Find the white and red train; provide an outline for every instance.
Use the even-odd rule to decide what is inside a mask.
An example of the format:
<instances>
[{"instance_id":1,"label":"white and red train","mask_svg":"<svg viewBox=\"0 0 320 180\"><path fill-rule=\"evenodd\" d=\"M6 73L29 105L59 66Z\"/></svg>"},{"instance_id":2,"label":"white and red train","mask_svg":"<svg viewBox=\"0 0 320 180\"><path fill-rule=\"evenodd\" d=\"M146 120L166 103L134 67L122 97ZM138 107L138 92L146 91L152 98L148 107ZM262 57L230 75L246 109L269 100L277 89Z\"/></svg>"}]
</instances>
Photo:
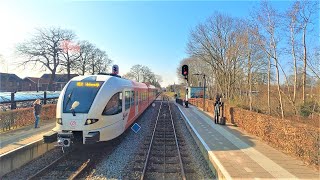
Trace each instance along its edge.
<instances>
[{"instance_id":1,"label":"white and red train","mask_svg":"<svg viewBox=\"0 0 320 180\"><path fill-rule=\"evenodd\" d=\"M62 91L57 102L56 117L57 118L56 125L53 131L57 132L58 145L63 147L70 146L70 142L75 142L83 144L90 144L103 141L107 141L115 138L122 134L145 110L156 98L158 91L154 86L125 79L116 76L106 75L89 75L85 76L78 76L71 79Z\"/></svg>"}]
</instances>

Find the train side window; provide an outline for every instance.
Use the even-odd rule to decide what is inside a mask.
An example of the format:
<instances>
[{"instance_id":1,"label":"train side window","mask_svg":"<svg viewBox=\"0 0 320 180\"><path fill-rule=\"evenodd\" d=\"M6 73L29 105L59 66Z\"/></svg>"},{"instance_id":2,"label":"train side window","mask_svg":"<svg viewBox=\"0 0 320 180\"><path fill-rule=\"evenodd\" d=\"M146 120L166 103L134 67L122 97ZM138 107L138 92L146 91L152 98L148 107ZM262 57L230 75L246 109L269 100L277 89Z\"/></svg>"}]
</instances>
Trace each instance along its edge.
<instances>
[{"instance_id":1,"label":"train side window","mask_svg":"<svg viewBox=\"0 0 320 180\"><path fill-rule=\"evenodd\" d=\"M130 95L131 91L125 91L125 110L129 109L130 107Z\"/></svg>"},{"instance_id":2,"label":"train side window","mask_svg":"<svg viewBox=\"0 0 320 180\"><path fill-rule=\"evenodd\" d=\"M110 99L103 111L102 115L114 115L118 114L122 112L122 92L117 92L119 93L114 94Z\"/></svg>"},{"instance_id":3,"label":"train side window","mask_svg":"<svg viewBox=\"0 0 320 180\"><path fill-rule=\"evenodd\" d=\"M134 106L135 96L135 92L133 91L131 91L131 106Z\"/></svg>"},{"instance_id":4,"label":"train side window","mask_svg":"<svg viewBox=\"0 0 320 180\"><path fill-rule=\"evenodd\" d=\"M135 100L137 106L139 102L139 95L138 91L135 92L136 96L135 98L137 98Z\"/></svg>"}]
</instances>

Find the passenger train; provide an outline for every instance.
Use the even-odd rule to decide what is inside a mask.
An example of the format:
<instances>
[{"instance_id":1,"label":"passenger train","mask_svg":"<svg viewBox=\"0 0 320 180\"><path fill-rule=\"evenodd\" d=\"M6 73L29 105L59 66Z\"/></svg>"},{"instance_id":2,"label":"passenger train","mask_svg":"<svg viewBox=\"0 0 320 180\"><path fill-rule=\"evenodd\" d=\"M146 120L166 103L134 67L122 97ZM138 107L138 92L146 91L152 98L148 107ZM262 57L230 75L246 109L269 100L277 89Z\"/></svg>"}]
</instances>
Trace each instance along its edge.
<instances>
[{"instance_id":1,"label":"passenger train","mask_svg":"<svg viewBox=\"0 0 320 180\"><path fill-rule=\"evenodd\" d=\"M154 86L145 83L141 83L125 79L115 75L89 75L85 76L79 76L75 77L69 81L61 92L57 103L56 116L56 127L52 130L57 133L58 146L69 147L71 142L82 144L90 144L103 141L107 141L115 138L122 134L126 129L132 125L135 121L156 98L158 91Z\"/></svg>"}]
</instances>

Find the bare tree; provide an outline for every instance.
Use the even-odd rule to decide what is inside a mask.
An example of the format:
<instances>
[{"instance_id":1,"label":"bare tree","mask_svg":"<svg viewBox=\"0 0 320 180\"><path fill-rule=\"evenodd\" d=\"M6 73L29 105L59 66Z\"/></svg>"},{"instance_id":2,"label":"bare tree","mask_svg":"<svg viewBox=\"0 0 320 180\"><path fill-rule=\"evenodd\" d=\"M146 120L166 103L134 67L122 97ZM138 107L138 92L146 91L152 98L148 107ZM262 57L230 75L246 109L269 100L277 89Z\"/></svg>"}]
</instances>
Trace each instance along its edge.
<instances>
[{"instance_id":1,"label":"bare tree","mask_svg":"<svg viewBox=\"0 0 320 180\"><path fill-rule=\"evenodd\" d=\"M104 71L105 73L107 69L110 65L111 66L112 61L109 59L105 51L102 50L98 48L94 48L91 52L91 55L89 61L89 71L93 76L93 74L102 72Z\"/></svg>"},{"instance_id":2,"label":"bare tree","mask_svg":"<svg viewBox=\"0 0 320 180\"><path fill-rule=\"evenodd\" d=\"M307 43L306 38L309 26L310 24L311 26L313 22L312 16L319 13L318 10L318 6L319 2L317 1L309 1L305 0L301 2L299 10L300 26L300 27L302 30L302 36L303 56L303 78L302 95L302 99L303 103L305 103L306 91L305 93L306 83L307 68L308 60L308 56L307 52L308 48L307 47Z\"/></svg>"},{"instance_id":3,"label":"bare tree","mask_svg":"<svg viewBox=\"0 0 320 180\"><path fill-rule=\"evenodd\" d=\"M124 75L124 77L130 79L134 80L138 82L147 82L157 87L160 87L160 82L162 81L161 76L157 75L154 74L149 67L140 65L141 64L137 64L137 65L132 66L129 72Z\"/></svg>"},{"instance_id":4,"label":"bare tree","mask_svg":"<svg viewBox=\"0 0 320 180\"><path fill-rule=\"evenodd\" d=\"M75 63L72 69L76 71L78 71L79 74L83 75L87 72L89 71L89 67L90 61L92 58L92 52L94 51L95 47L93 44L87 41L82 41L78 44L80 45L79 54L79 58Z\"/></svg>"},{"instance_id":5,"label":"bare tree","mask_svg":"<svg viewBox=\"0 0 320 180\"><path fill-rule=\"evenodd\" d=\"M257 20L258 26L258 31L260 31L259 35L260 39L260 47L264 50L268 57L274 60L274 64L276 72L276 78L278 94L279 106L280 104L281 117L284 118L284 110L282 96L281 92L280 79L279 65L280 65L278 54L278 45L277 32L279 25L278 23L277 25L277 20L279 19L279 15L277 11L271 7L271 5L266 1L262 1L261 4L260 8L255 12L255 16ZM268 92L270 92L270 78L269 76L268 85ZM269 62L269 75L270 77L271 64L270 59ZM270 103L270 99L270 95L268 95L268 103ZM270 108L270 104L269 105L269 110Z\"/></svg>"},{"instance_id":6,"label":"bare tree","mask_svg":"<svg viewBox=\"0 0 320 180\"><path fill-rule=\"evenodd\" d=\"M300 7L300 2L296 1L290 9L288 10L286 14L289 19L290 17L289 26L288 24L290 31L290 40L292 57L293 61L294 76L294 80L293 87L294 85L293 92L293 96L292 100L295 107L296 100L297 82L297 62L296 45L296 41L295 39L298 32L299 34L299 28L297 26L298 21L297 17Z\"/></svg>"},{"instance_id":7,"label":"bare tree","mask_svg":"<svg viewBox=\"0 0 320 180\"><path fill-rule=\"evenodd\" d=\"M139 64L132 66L129 72L123 76L129 79L136 80L134 81L141 82L141 78L140 80L141 74L141 70L143 66Z\"/></svg>"},{"instance_id":8,"label":"bare tree","mask_svg":"<svg viewBox=\"0 0 320 180\"><path fill-rule=\"evenodd\" d=\"M234 19L226 15L216 13L208 19L204 24L199 24L196 29L191 32L191 36L188 43L187 49L190 56L198 58L208 64L214 74L215 80L217 84L222 91L225 97L230 98L234 95L236 80L241 65L240 50L240 45L237 39L237 20Z\"/></svg>"},{"instance_id":9,"label":"bare tree","mask_svg":"<svg viewBox=\"0 0 320 180\"><path fill-rule=\"evenodd\" d=\"M112 60L108 58L108 56L106 52L102 50L98 49L96 56L96 70L98 73L107 72L107 71L111 65L112 64Z\"/></svg>"},{"instance_id":10,"label":"bare tree","mask_svg":"<svg viewBox=\"0 0 320 180\"><path fill-rule=\"evenodd\" d=\"M16 49L19 55L26 59L19 65L27 66L25 65L33 63L35 65L40 64L42 68L44 68L50 71L51 75L48 87L48 90L53 90L52 85L54 79L56 74L57 69L61 63L60 54L62 53L61 44L64 40L69 39L73 34L73 32L69 30L58 28L44 28L40 29L36 29L36 31L31 39L18 45Z\"/></svg>"},{"instance_id":11,"label":"bare tree","mask_svg":"<svg viewBox=\"0 0 320 180\"><path fill-rule=\"evenodd\" d=\"M5 65L5 59L4 59L2 54L0 54L0 64L3 68Z\"/></svg>"},{"instance_id":12,"label":"bare tree","mask_svg":"<svg viewBox=\"0 0 320 180\"><path fill-rule=\"evenodd\" d=\"M76 36L73 32L71 33L64 39L61 45L62 50L61 57L62 55L61 62L61 70L66 70L67 72L68 80L72 79L71 78L71 71L73 67L74 67L77 60L79 60L80 56L79 52L80 50L80 45L71 42L74 41L76 37Z\"/></svg>"}]
</instances>

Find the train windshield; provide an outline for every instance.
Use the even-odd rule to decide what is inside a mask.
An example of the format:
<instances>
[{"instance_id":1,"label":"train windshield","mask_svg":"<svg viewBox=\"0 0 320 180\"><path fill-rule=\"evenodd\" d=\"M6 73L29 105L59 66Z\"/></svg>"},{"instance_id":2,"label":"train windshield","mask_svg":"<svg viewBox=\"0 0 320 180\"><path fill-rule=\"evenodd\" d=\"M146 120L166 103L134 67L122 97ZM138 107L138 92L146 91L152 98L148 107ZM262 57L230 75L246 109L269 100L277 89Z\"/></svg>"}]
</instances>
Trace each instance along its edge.
<instances>
[{"instance_id":1,"label":"train windshield","mask_svg":"<svg viewBox=\"0 0 320 180\"><path fill-rule=\"evenodd\" d=\"M63 106L63 112L66 113L72 113L71 107L72 107L73 102L78 101L79 105L73 110L77 113L88 113L89 110L91 106L96 95L103 83L102 81L87 81L89 82L81 81L71 81L68 86L65 93L64 97Z\"/></svg>"}]
</instances>

